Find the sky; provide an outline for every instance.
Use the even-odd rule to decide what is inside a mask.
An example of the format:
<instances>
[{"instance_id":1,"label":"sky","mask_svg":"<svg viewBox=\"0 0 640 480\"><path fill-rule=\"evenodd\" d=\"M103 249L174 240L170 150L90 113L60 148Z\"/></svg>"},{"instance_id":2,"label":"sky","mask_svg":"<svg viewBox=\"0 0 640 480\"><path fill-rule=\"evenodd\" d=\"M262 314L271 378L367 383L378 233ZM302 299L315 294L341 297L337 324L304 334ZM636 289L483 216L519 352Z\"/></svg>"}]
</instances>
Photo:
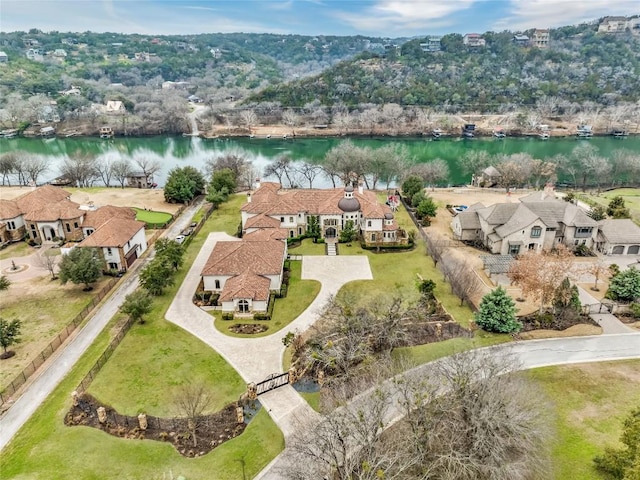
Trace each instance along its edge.
<instances>
[{"instance_id":1,"label":"sky","mask_svg":"<svg viewBox=\"0 0 640 480\"><path fill-rule=\"evenodd\" d=\"M514 31L532 28L550 28L593 20L608 15L629 15L640 14L640 0L1 0L0 5L0 30L6 32L36 28L44 31L77 32L85 31L152 34L181 34L245 32L314 35L365 35L379 37L408 37L428 34L463 33L510 30Z\"/></svg>"}]
</instances>

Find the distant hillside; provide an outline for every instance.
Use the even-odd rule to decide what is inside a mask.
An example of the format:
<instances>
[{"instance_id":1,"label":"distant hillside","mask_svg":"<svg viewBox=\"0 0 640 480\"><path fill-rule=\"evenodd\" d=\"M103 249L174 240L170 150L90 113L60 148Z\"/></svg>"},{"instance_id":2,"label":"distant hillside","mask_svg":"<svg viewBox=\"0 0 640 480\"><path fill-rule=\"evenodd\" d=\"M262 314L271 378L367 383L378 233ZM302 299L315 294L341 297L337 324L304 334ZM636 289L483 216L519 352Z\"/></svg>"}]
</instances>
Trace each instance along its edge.
<instances>
[{"instance_id":1,"label":"distant hillside","mask_svg":"<svg viewBox=\"0 0 640 480\"><path fill-rule=\"evenodd\" d=\"M469 47L463 43L463 36L454 34L441 37L439 52L423 51L431 47L427 38L414 39L403 44L398 51L392 49L386 54L363 53L351 60L342 62L318 75L293 82L269 86L250 98L249 102L279 102L284 106L299 107L314 101L326 106L394 103L398 104L440 107L450 111L500 112L507 106L535 105L541 97L558 99L558 112L590 101L600 105L611 105L621 102L637 102L640 98L640 37L638 28L618 34L597 33L597 23L551 29L548 47L520 46L515 43L512 32L486 33L482 36L486 43L485 47ZM523 32L532 38L534 31Z\"/></svg>"},{"instance_id":2,"label":"distant hillside","mask_svg":"<svg viewBox=\"0 0 640 480\"><path fill-rule=\"evenodd\" d=\"M122 84L127 87L142 86L158 86L164 81L188 81L194 91L200 86L224 87L245 90L254 90L282 80L301 78L312 73L317 73L339 61L365 51L383 51L383 39L358 36L345 37L262 34L204 34L189 36L158 36L88 32L80 33L43 32L33 30L29 32L0 33L0 50L5 51L9 59L0 69L0 86L22 94L52 93L66 89L72 84L95 81L110 84Z\"/></svg>"}]
</instances>

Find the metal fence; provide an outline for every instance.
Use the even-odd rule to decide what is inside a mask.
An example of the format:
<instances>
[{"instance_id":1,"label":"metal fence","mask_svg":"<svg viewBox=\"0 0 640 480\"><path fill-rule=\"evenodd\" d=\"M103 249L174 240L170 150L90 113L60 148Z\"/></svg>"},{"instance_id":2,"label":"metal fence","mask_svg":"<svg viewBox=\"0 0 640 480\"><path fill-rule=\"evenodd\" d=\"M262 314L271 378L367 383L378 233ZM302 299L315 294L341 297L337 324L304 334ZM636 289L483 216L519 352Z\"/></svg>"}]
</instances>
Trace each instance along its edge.
<instances>
[{"instance_id":1,"label":"metal fence","mask_svg":"<svg viewBox=\"0 0 640 480\"><path fill-rule=\"evenodd\" d=\"M101 369L106 363L131 327L133 323L132 319L128 318L126 322L122 324L118 332L102 354L91 368L87 374L80 383L76 389L79 394L85 392L88 387Z\"/></svg>"},{"instance_id":2,"label":"metal fence","mask_svg":"<svg viewBox=\"0 0 640 480\"><path fill-rule=\"evenodd\" d=\"M4 405L19 388L24 385L33 373L50 357L87 317L92 310L97 306L119 280L118 278L111 278L109 282L100 289L92 300L38 355L33 359L29 365L22 370L0 394L0 407Z\"/></svg>"}]
</instances>

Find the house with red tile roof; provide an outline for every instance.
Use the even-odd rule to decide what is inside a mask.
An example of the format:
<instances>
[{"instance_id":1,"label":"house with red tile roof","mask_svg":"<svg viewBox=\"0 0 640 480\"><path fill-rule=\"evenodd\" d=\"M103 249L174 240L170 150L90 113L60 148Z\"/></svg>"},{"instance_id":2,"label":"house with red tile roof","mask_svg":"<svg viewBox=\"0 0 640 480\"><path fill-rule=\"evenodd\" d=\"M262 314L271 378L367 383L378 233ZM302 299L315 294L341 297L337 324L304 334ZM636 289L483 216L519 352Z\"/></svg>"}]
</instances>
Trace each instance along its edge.
<instances>
[{"instance_id":1,"label":"house with red tile roof","mask_svg":"<svg viewBox=\"0 0 640 480\"><path fill-rule=\"evenodd\" d=\"M145 224L135 220L136 213L133 209L113 206L104 206L96 209L93 205L84 206L70 200L70 193L61 188L50 185L46 185L31 190L14 200L0 200L0 242L5 243L27 239L40 244L59 241L78 242L62 250L67 251L74 246L99 248L105 261L105 269L126 270L136 258L146 250Z\"/></svg>"},{"instance_id":2,"label":"house with red tile roof","mask_svg":"<svg viewBox=\"0 0 640 480\"><path fill-rule=\"evenodd\" d=\"M267 311L271 291L279 291L282 285L284 263L287 256L287 248L286 241L271 238L265 239L254 237L255 233L251 233L241 240L237 241L221 241L217 242L202 271L203 286L205 291L213 291L220 295L219 300L223 312L234 312L244 314Z\"/></svg>"},{"instance_id":3,"label":"house with red tile roof","mask_svg":"<svg viewBox=\"0 0 640 480\"><path fill-rule=\"evenodd\" d=\"M322 189L283 189L279 183L266 182L257 185L256 189L248 194L247 201L241 209L243 234L250 233L259 229L280 228L287 232L289 238L305 235L311 216L317 217L322 238L330 240L338 237L348 221L351 221L365 243L372 245L382 244L407 244L408 234L399 228L392 211L388 205L380 203L375 192L364 190L361 186L356 190L351 185L344 188Z\"/></svg>"}]
</instances>

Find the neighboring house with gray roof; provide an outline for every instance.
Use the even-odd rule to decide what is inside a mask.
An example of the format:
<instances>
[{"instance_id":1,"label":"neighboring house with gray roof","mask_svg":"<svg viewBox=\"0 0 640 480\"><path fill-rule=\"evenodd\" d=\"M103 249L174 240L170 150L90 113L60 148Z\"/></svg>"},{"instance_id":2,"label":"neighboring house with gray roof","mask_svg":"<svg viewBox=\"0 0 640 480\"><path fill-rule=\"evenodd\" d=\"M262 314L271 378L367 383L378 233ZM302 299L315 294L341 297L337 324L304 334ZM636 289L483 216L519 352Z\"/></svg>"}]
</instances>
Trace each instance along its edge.
<instances>
[{"instance_id":1,"label":"neighboring house with gray roof","mask_svg":"<svg viewBox=\"0 0 640 480\"><path fill-rule=\"evenodd\" d=\"M640 228L631 219L607 219L599 222L599 229L597 237L596 249L600 252L606 255L636 255L640 254Z\"/></svg>"},{"instance_id":2,"label":"neighboring house with gray roof","mask_svg":"<svg viewBox=\"0 0 640 480\"><path fill-rule=\"evenodd\" d=\"M495 204L488 207L462 212L454 217L451 225L456 239L482 244L492 253L517 255L526 249L540 251L561 243L571 248L584 245L591 249L595 244L598 228L598 224L576 205L541 195L532 194L526 197L520 202Z\"/></svg>"}]
</instances>

